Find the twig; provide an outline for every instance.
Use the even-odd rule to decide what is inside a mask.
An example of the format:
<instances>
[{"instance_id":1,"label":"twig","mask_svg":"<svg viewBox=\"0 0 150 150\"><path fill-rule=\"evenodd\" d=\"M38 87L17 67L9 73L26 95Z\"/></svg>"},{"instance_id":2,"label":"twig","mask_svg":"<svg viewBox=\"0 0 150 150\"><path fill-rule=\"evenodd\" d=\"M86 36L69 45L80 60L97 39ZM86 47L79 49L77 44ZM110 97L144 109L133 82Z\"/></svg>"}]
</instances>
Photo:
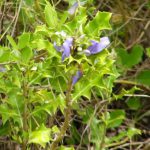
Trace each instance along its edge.
<instances>
[{"instance_id":1,"label":"twig","mask_svg":"<svg viewBox=\"0 0 150 150\"><path fill-rule=\"evenodd\" d=\"M145 26L139 37L138 36L137 40L135 40L132 44L127 47L127 51L129 49L135 44L139 42L140 42L140 41L144 35L146 30L147 30L150 24L150 19Z\"/></svg>"},{"instance_id":2,"label":"twig","mask_svg":"<svg viewBox=\"0 0 150 150\"><path fill-rule=\"evenodd\" d=\"M147 2L144 2L138 9L133 16L129 19L122 25L118 28L109 34L109 36L110 36L117 32L127 25L132 19L133 18L137 17L136 16L145 5Z\"/></svg>"},{"instance_id":3,"label":"twig","mask_svg":"<svg viewBox=\"0 0 150 150\"><path fill-rule=\"evenodd\" d=\"M126 143L129 139L127 136L125 139L119 142L110 144L105 146L107 148L116 146Z\"/></svg>"},{"instance_id":4,"label":"twig","mask_svg":"<svg viewBox=\"0 0 150 150\"><path fill-rule=\"evenodd\" d=\"M0 65L6 65L17 64L17 62L2 62L4 63L0 63Z\"/></svg>"},{"instance_id":5,"label":"twig","mask_svg":"<svg viewBox=\"0 0 150 150\"><path fill-rule=\"evenodd\" d=\"M58 143L61 142L61 141L65 135L67 130L68 129L71 117L71 91L72 87L72 83L71 79L68 83L68 88L66 96L66 109L64 111L64 116L65 120L60 130L60 132L57 136L55 140L52 142L51 147L50 149L52 150L56 150L57 148Z\"/></svg>"},{"instance_id":6,"label":"twig","mask_svg":"<svg viewBox=\"0 0 150 150\"><path fill-rule=\"evenodd\" d=\"M117 146L114 148L109 149L112 150L116 150L120 148L126 147L130 145L139 145L144 144L142 145L149 143L150 141L150 139L149 139L144 142L139 142L127 143Z\"/></svg>"},{"instance_id":7,"label":"twig","mask_svg":"<svg viewBox=\"0 0 150 150\"><path fill-rule=\"evenodd\" d=\"M16 13L14 25L12 31L11 36L13 36L15 31L16 26L20 12L22 4L22 0L20 0L20 2L17 13Z\"/></svg>"},{"instance_id":8,"label":"twig","mask_svg":"<svg viewBox=\"0 0 150 150\"><path fill-rule=\"evenodd\" d=\"M131 97L141 97L150 98L150 95L137 94L124 94L124 96Z\"/></svg>"},{"instance_id":9,"label":"twig","mask_svg":"<svg viewBox=\"0 0 150 150\"><path fill-rule=\"evenodd\" d=\"M138 87L144 90L145 91L150 92L150 88L148 88L148 87L138 83L132 81L124 80L116 80L115 83L125 84L129 85L133 85Z\"/></svg>"}]
</instances>

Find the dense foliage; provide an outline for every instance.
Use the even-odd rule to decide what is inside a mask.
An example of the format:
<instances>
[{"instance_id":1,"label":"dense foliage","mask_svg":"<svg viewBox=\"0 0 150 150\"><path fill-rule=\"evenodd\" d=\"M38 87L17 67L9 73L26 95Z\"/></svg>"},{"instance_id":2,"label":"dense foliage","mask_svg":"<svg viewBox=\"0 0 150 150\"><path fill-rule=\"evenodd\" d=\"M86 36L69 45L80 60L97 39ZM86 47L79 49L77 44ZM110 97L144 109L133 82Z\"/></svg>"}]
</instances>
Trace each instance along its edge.
<instances>
[{"instance_id":1,"label":"dense foliage","mask_svg":"<svg viewBox=\"0 0 150 150\"><path fill-rule=\"evenodd\" d=\"M91 150L124 149L148 149L149 137L148 119L149 115L150 81L150 68L149 66L150 48L148 44L149 34L145 39L143 30L146 32L150 25L149 16L145 17L145 23L137 39L132 40L128 37L132 37L127 25L141 11L148 14L150 13L150 5L147 1L140 3L130 4L138 7L133 8L133 15L129 17L124 7L125 4L118 0L117 5L121 10L123 14L115 14L113 10L113 4L110 2L91 0L48 1L44 0L21 0L9 2L5 0L0 2L0 17L1 21L0 26L0 107L0 134L2 141L0 145L1 149L28 150L40 149L51 150L78 150L87 149Z\"/></svg>"}]
</instances>

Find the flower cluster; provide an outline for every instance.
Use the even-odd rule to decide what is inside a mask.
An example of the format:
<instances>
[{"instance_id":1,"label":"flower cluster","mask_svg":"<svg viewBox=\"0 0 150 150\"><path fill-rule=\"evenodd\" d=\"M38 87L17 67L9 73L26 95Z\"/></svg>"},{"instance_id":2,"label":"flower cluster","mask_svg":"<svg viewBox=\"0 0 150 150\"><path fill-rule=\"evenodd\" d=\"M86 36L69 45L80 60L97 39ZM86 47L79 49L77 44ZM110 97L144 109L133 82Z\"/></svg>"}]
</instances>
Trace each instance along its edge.
<instances>
[{"instance_id":1,"label":"flower cluster","mask_svg":"<svg viewBox=\"0 0 150 150\"><path fill-rule=\"evenodd\" d=\"M91 45L85 50L83 51L87 56L99 53L100 52L106 48L110 43L109 38L107 37L102 37L100 40L100 42L98 42L94 40L91 41ZM69 38L67 38L62 45L63 46L57 46L55 42L54 45L54 46L57 51L62 52L62 61L64 61L64 59L69 57L71 53L71 48L73 44L73 38L71 37ZM76 85L74 84L82 77L82 73L81 71L77 71L75 75L74 77L73 75L72 84L72 85Z\"/></svg>"}]
</instances>

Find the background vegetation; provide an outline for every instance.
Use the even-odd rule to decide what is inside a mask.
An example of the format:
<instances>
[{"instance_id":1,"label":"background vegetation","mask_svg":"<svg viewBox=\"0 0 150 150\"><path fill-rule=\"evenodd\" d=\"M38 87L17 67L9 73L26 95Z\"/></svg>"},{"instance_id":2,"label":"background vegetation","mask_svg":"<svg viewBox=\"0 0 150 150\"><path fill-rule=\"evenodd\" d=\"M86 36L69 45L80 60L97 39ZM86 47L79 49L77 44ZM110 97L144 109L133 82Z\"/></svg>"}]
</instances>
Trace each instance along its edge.
<instances>
[{"instance_id":1,"label":"background vegetation","mask_svg":"<svg viewBox=\"0 0 150 150\"><path fill-rule=\"evenodd\" d=\"M39 0L1 0L0 3L0 149L5 150L17 150L21 149L38 150L42 149L79 150L100 150L104 149L117 150L122 149L129 150L150 150L150 134L150 102L150 21L150 1L146 0L85 0L77 1L82 5L77 7L72 15L68 15L68 11L77 0L55 0L51 1ZM61 61L61 54L54 47L54 41L60 46L65 39L60 31L64 30L69 36L73 36L76 40L76 48L82 45L86 46L89 45L88 39L100 40L98 37L107 36L111 42L109 48L96 55L88 57L84 55L79 56L75 53L71 58L63 63ZM83 71L83 77L79 80L75 86L71 88L71 79L78 69ZM90 25L90 20L94 20L95 26ZM99 17L99 11L107 13ZM87 36L83 39L79 39L83 33ZM96 66L95 60L101 63ZM83 25L83 29L79 30L80 25ZM96 20L94 16L98 16ZM101 25L97 24L101 21ZM73 98L73 102L69 101ZM110 18L110 25L108 22Z\"/></svg>"}]
</instances>

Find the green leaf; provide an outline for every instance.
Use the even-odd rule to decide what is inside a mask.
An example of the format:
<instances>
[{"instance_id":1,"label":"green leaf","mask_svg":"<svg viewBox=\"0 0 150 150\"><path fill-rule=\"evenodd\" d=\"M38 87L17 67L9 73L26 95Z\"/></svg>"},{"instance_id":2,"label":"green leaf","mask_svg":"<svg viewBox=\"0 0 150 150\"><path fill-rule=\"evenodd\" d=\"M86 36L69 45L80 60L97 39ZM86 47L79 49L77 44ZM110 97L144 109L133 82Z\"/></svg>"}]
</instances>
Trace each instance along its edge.
<instances>
[{"instance_id":1,"label":"green leaf","mask_svg":"<svg viewBox=\"0 0 150 150\"><path fill-rule=\"evenodd\" d=\"M141 89L136 87L135 85L134 87L133 87L130 89L126 90L123 88L120 93L116 95L115 93L114 96L114 97L116 100L121 99L125 96L124 95L128 94L132 94L132 96L135 92L140 91L141 91Z\"/></svg>"},{"instance_id":2,"label":"green leaf","mask_svg":"<svg viewBox=\"0 0 150 150\"><path fill-rule=\"evenodd\" d=\"M30 37L30 33L23 33L20 37L19 35L18 42L18 48L21 49L22 49L29 45Z\"/></svg>"},{"instance_id":3,"label":"green leaf","mask_svg":"<svg viewBox=\"0 0 150 150\"><path fill-rule=\"evenodd\" d=\"M100 120L99 120L95 117L92 116L92 118L90 118L90 124L91 138L91 142L95 144L95 150L100 150L100 141L102 140L105 128L104 130L104 124L100 123Z\"/></svg>"},{"instance_id":4,"label":"green leaf","mask_svg":"<svg viewBox=\"0 0 150 150\"><path fill-rule=\"evenodd\" d=\"M142 71L138 74L136 78L137 82L138 82L145 85L150 86L150 70L144 70Z\"/></svg>"},{"instance_id":5,"label":"green leaf","mask_svg":"<svg viewBox=\"0 0 150 150\"><path fill-rule=\"evenodd\" d=\"M92 82L88 82L87 80L87 82L83 81L84 82L78 83L77 84L75 87L75 92L73 96L73 100L77 100L80 96L83 96L87 98L88 99L92 98L91 97L91 91L90 90L91 88L94 84Z\"/></svg>"},{"instance_id":6,"label":"green leaf","mask_svg":"<svg viewBox=\"0 0 150 150\"><path fill-rule=\"evenodd\" d=\"M117 142L126 137L127 135L127 131L123 131L125 130L121 131L115 136L113 136L109 137L107 142L110 144L111 143Z\"/></svg>"},{"instance_id":7,"label":"green leaf","mask_svg":"<svg viewBox=\"0 0 150 150\"><path fill-rule=\"evenodd\" d=\"M46 22L50 28L56 28L58 23L57 12L56 12L54 7L52 7L48 2L47 4L44 11L45 15Z\"/></svg>"},{"instance_id":8,"label":"green leaf","mask_svg":"<svg viewBox=\"0 0 150 150\"><path fill-rule=\"evenodd\" d=\"M33 43L34 46L35 44L34 48L35 46L36 50L40 51L41 50L47 50L48 54L49 52L50 57L55 57L53 56L58 57L60 57L58 52L57 52L55 48L54 50L54 47L52 43L51 43L47 40L41 39L37 39L39 40L35 40Z\"/></svg>"},{"instance_id":9,"label":"green leaf","mask_svg":"<svg viewBox=\"0 0 150 150\"><path fill-rule=\"evenodd\" d=\"M10 130L10 124L8 122L5 124L0 126L0 136L7 136L9 134Z\"/></svg>"},{"instance_id":10,"label":"green leaf","mask_svg":"<svg viewBox=\"0 0 150 150\"><path fill-rule=\"evenodd\" d=\"M132 97L134 98L131 98L126 102L129 108L133 110L136 110L140 108L141 106L140 99L135 97L136 98Z\"/></svg>"},{"instance_id":11,"label":"green leaf","mask_svg":"<svg viewBox=\"0 0 150 150\"><path fill-rule=\"evenodd\" d=\"M25 3L30 6L35 2L32 0L25 0Z\"/></svg>"},{"instance_id":12,"label":"green leaf","mask_svg":"<svg viewBox=\"0 0 150 150\"><path fill-rule=\"evenodd\" d=\"M141 131L139 129L132 127L128 129L127 134L128 137L131 138L135 135L140 134L141 134Z\"/></svg>"},{"instance_id":13,"label":"green leaf","mask_svg":"<svg viewBox=\"0 0 150 150\"><path fill-rule=\"evenodd\" d=\"M33 110L31 114L35 116L40 116L45 112L51 115L55 113L58 107L56 102L55 101L50 103L44 104L41 106L36 106L34 110Z\"/></svg>"},{"instance_id":14,"label":"green leaf","mask_svg":"<svg viewBox=\"0 0 150 150\"><path fill-rule=\"evenodd\" d=\"M57 100L58 105L61 111L63 112L66 106L66 103L64 99L65 99L63 95L59 94L61 95L58 95L56 100Z\"/></svg>"},{"instance_id":15,"label":"green leaf","mask_svg":"<svg viewBox=\"0 0 150 150\"><path fill-rule=\"evenodd\" d=\"M43 147L45 148L47 142L48 142L52 139L50 137L51 129L47 128L46 128L43 124L40 128L35 131L34 131L30 133L29 134L29 139L28 143L32 143L39 144Z\"/></svg>"},{"instance_id":16,"label":"green leaf","mask_svg":"<svg viewBox=\"0 0 150 150\"><path fill-rule=\"evenodd\" d=\"M90 99L91 95L91 90L93 87L104 88L103 85L102 80L103 74L104 76L106 69L105 71L106 66L103 70L101 67L101 72L99 72L99 69L95 70L96 69L89 69L88 73L84 76L76 83L75 88L73 95L73 101L78 99L79 97L84 96L89 99ZM107 71L108 73L108 70Z\"/></svg>"},{"instance_id":17,"label":"green leaf","mask_svg":"<svg viewBox=\"0 0 150 150\"><path fill-rule=\"evenodd\" d=\"M44 25L41 25L36 27L34 36L35 36L34 38L36 37L38 39L42 38L40 37L41 35L49 36L49 32L50 32L49 28L45 24ZM36 37L36 36L39 36L39 37ZM42 34L40 35L40 34Z\"/></svg>"},{"instance_id":18,"label":"green leaf","mask_svg":"<svg viewBox=\"0 0 150 150\"><path fill-rule=\"evenodd\" d=\"M143 52L143 47L139 45L135 45L132 49L130 53L129 53L124 49L123 48L117 49L117 52L123 66L125 66L129 68L130 68L139 63L140 61L141 63Z\"/></svg>"},{"instance_id":19,"label":"green leaf","mask_svg":"<svg viewBox=\"0 0 150 150\"><path fill-rule=\"evenodd\" d=\"M146 48L146 53L149 58L150 56L150 47L148 48Z\"/></svg>"},{"instance_id":20,"label":"green leaf","mask_svg":"<svg viewBox=\"0 0 150 150\"><path fill-rule=\"evenodd\" d=\"M17 117L17 120L20 116L15 112L15 110L10 109L7 105L3 104L1 105L0 106L0 113L2 116L2 121L4 125L7 121L8 120L11 118L16 119Z\"/></svg>"},{"instance_id":21,"label":"green leaf","mask_svg":"<svg viewBox=\"0 0 150 150\"><path fill-rule=\"evenodd\" d=\"M0 45L0 62L5 62L9 61L11 54L9 50L10 49L8 49L4 47L1 47Z\"/></svg>"},{"instance_id":22,"label":"green leaf","mask_svg":"<svg viewBox=\"0 0 150 150\"><path fill-rule=\"evenodd\" d=\"M23 63L27 64L32 57L33 55L32 49L30 47L26 47L22 49L21 52L21 59L22 63Z\"/></svg>"},{"instance_id":23,"label":"green leaf","mask_svg":"<svg viewBox=\"0 0 150 150\"><path fill-rule=\"evenodd\" d=\"M19 96L19 92L17 90L13 89L8 93L8 102L7 100L8 103L18 116L18 118L15 118L13 117L14 122L18 122L21 127L23 127L23 119L21 114L23 113L24 107L24 103L23 98L20 94Z\"/></svg>"},{"instance_id":24,"label":"green leaf","mask_svg":"<svg viewBox=\"0 0 150 150\"><path fill-rule=\"evenodd\" d=\"M52 130L53 133L59 133L60 132L59 128L55 125L56 126L53 126L51 130Z\"/></svg>"},{"instance_id":25,"label":"green leaf","mask_svg":"<svg viewBox=\"0 0 150 150\"><path fill-rule=\"evenodd\" d=\"M87 24L85 28L85 32L90 34L95 32L99 32L99 30L109 29L110 31L111 27L111 26L109 22L110 19L112 14L108 12L98 12L92 21L91 21Z\"/></svg>"},{"instance_id":26,"label":"green leaf","mask_svg":"<svg viewBox=\"0 0 150 150\"><path fill-rule=\"evenodd\" d=\"M73 33L79 31L80 31L80 33L84 32L82 30L85 23L86 23L87 17L86 13L87 11L85 7L80 7L79 11L77 16L75 17L69 22L65 24L64 25L64 29L62 30L66 30L66 28L69 32Z\"/></svg>"},{"instance_id":27,"label":"green leaf","mask_svg":"<svg viewBox=\"0 0 150 150\"><path fill-rule=\"evenodd\" d=\"M18 50L16 50L14 49L11 54L10 60L11 59L13 61L19 61L21 57L21 52Z\"/></svg>"},{"instance_id":28,"label":"green leaf","mask_svg":"<svg viewBox=\"0 0 150 150\"><path fill-rule=\"evenodd\" d=\"M108 126L106 127L111 128L118 127L122 122L125 118L125 111L123 110L115 110L110 113L110 118L107 123L108 123Z\"/></svg>"},{"instance_id":29,"label":"green leaf","mask_svg":"<svg viewBox=\"0 0 150 150\"><path fill-rule=\"evenodd\" d=\"M17 51L18 47L17 45L11 36L7 35L7 39L8 39L14 50L15 48Z\"/></svg>"},{"instance_id":30,"label":"green leaf","mask_svg":"<svg viewBox=\"0 0 150 150\"><path fill-rule=\"evenodd\" d=\"M62 146L57 149L59 150L74 150L74 148L72 147L68 147Z\"/></svg>"}]
</instances>

